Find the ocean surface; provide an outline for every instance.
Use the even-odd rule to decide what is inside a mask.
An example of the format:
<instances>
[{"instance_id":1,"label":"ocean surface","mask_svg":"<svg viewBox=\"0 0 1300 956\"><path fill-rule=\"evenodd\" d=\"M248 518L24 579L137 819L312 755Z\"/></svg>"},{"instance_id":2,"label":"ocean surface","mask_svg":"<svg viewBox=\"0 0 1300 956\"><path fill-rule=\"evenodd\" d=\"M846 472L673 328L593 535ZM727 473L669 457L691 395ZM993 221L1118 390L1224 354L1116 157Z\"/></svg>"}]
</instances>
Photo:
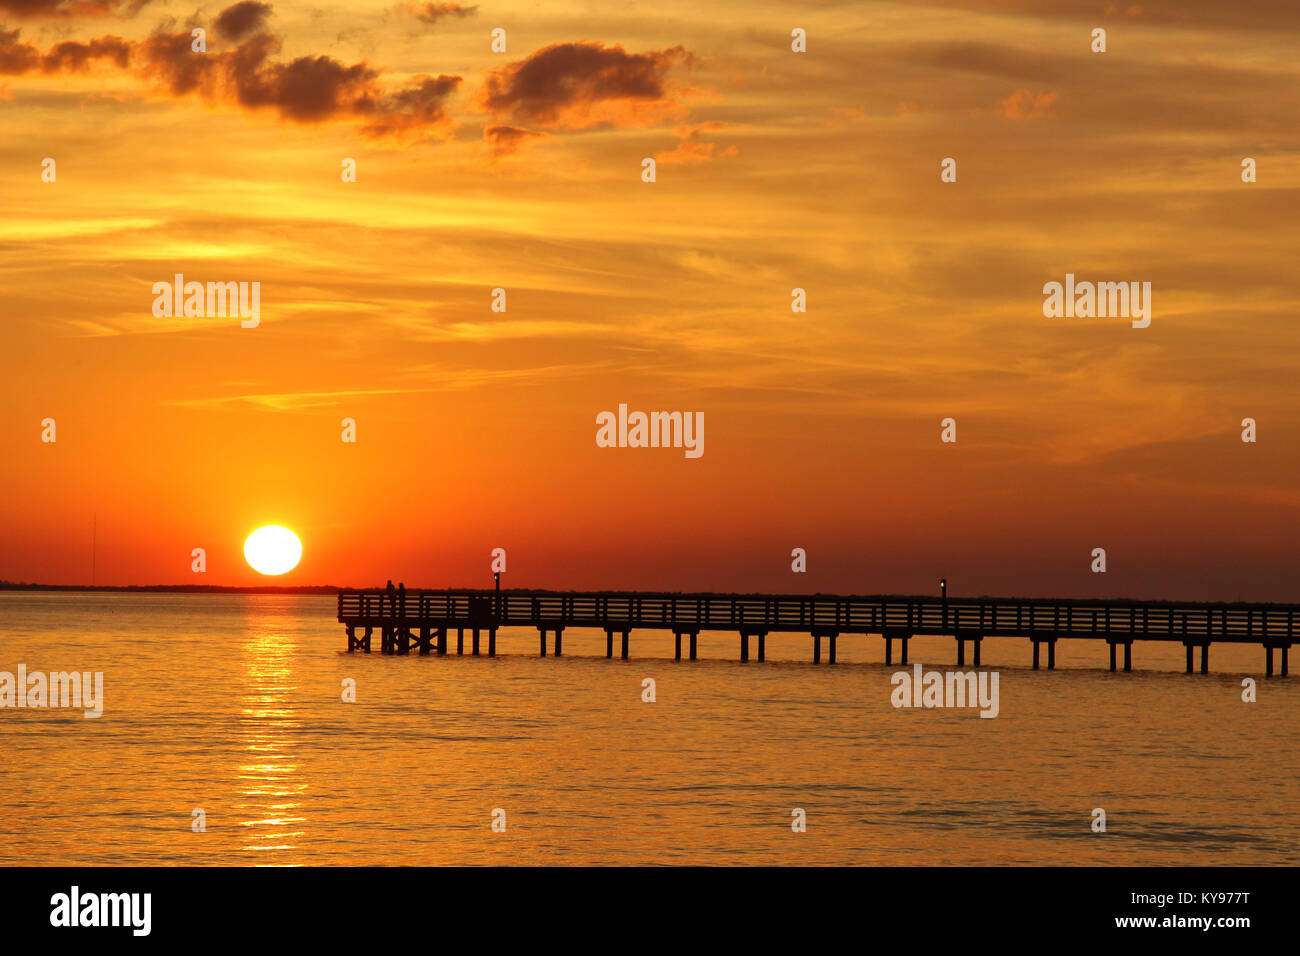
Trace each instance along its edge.
<instances>
[{"instance_id":1,"label":"ocean surface","mask_svg":"<svg viewBox=\"0 0 1300 956\"><path fill-rule=\"evenodd\" d=\"M881 638L841 637L838 664L813 666L807 635L770 635L767 662L740 664L736 634L702 633L699 662L673 662L671 633L633 631L630 661L605 660L603 631L566 631L563 658L538 659L535 629L504 629L495 659L453 656L442 658L348 654L332 596L0 593L0 671L103 671L104 716L86 720L80 710L0 709L0 863L37 865L568 864L1300 864L1300 678L1263 680L1263 650L1215 645L1208 676L1184 674L1182 645L1134 644L1134 674L1109 673L1105 643L1061 641L1055 672L1030 670L1030 644L1017 638L985 640L983 667L999 672L999 716L982 720L975 709L894 709ZM938 670L956 669L952 639L917 638L910 658ZM1242 678L1258 680L1256 703L1242 702ZM1092 832L1094 807L1106 812L1106 833ZM644 678L655 680L656 702L642 702ZM791 830L794 809L806 812L806 833ZM356 703L341 700L348 678L355 680ZM505 831L491 829L495 811L504 811ZM196 810L202 810L206 831L192 830Z\"/></svg>"}]
</instances>

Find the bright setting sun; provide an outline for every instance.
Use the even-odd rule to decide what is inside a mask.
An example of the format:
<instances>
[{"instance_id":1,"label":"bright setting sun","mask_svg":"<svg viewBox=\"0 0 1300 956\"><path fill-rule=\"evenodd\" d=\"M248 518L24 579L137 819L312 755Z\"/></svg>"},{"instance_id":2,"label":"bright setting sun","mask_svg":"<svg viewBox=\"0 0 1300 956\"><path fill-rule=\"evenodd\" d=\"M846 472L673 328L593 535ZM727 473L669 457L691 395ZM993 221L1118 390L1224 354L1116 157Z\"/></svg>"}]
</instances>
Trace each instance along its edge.
<instances>
[{"instance_id":1,"label":"bright setting sun","mask_svg":"<svg viewBox=\"0 0 1300 956\"><path fill-rule=\"evenodd\" d=\"M268 575L277 575L285 573L297 566L302 554L302 545L297 536L289 529L277 525L263 526L250 534L244 545L244 552L247 563L258 572Z\"/></svg>"}]
</instances>

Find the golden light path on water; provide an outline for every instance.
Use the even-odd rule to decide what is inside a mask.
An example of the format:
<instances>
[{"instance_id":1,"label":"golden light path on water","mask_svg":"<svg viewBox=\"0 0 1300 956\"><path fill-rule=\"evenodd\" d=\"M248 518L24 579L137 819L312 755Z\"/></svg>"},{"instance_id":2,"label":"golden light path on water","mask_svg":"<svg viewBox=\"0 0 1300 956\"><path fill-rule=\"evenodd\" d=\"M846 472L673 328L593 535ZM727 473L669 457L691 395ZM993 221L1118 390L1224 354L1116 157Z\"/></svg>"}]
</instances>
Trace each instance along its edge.
<instances>
[{"instance_id":1,"label":"golden light path on water","mask_svg":"<svg viewBox=\"0 0 1300 956\"><path fill-rule=\"evenodd\" d=\"M254 818L240 822L246 833L245 851L286 852L297 850L296 840L304 836L301 826L308 818L298 813L306 784L297 777L297 758L293 752L293 732L302 730L302 723L296 719L292 702L298 691L293 672L293 617L279 610L253 606L247 609L242 646L246 677L241 702L241 727L249 760L235 768L245 802L235 803L235 809Z\"/></svg>"}]
</instances>

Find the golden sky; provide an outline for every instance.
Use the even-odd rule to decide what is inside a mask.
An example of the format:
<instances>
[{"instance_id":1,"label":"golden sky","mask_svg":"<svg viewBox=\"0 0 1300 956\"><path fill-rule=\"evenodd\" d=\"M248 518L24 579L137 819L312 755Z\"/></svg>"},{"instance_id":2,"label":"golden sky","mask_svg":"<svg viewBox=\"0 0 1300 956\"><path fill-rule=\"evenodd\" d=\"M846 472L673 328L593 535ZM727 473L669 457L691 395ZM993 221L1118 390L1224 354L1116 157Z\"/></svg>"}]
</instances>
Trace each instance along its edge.
<instances>
[{"instance_id":1,"label":"golden sky","mask_svg":"<svg viewBox=\"0 0 1300 956\"><path fill-rule=\"evenodd\" d=\"M929 593L944 574L956 593L1295 600L1300 419L1296 383L1300 5L1179 0L1138 5L1018 0L937 0L925 3L242 3L232 6L102 0L0 0L0 367L3 401L0 579L88 583L94 523L98 583L258 584L240 549L252 528L281 522L303 537L303 564L276 583L487 585L490 549L507 548L509 586ZM704 412L706 450L597 448L595 415L618 407ZM1043 317L1043 285L1065 277L1152 283L1153 320ZM261 282L260 326L225 318L154 317L152 285L181 273L189 280ZM942 418L957 419L957 443L939 442ZM808 573L791 573L793 547L808 550ZM1107 574L1089 571L1094 547L1107 549ZM189 570L194 547L208 551L207 574ZM1258 421L1258 442L1240 441L1242 418ZM957 182L939 181L944 157L957 159ZM357 443L340 441L342 418L356 419ZM1242 158L1256 159L1258 182L1242 183ZM807 313L791 312L793 288L807 290ZM807 53L791 51L791 29L807 31ZM42 419L57 420L57 442L41 442ZM507 289L507 312L490 310L495 287ZM206 30L207 52L191 51L192 28ZM1089 49L1096 27L1108 31L1105 54ZM356 159L357 182L342 182L343 159ZM641 181L645 157L657 160L656 182ZM56 182L41 181L44 158L56 160Z\"/></svg>"}]
</instances>

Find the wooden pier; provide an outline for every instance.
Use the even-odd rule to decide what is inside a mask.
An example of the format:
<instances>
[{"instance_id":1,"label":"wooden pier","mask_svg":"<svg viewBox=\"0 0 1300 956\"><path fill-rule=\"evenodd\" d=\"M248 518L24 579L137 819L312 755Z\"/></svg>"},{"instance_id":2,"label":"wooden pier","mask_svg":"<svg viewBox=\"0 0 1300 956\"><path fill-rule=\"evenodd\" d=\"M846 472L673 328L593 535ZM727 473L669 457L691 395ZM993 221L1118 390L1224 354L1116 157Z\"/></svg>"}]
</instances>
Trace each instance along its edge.
<instances>
[{"instance_id":1,"label":"wooden pier","mask_svg":"<svg viewBox=\"0 0 1300 956\"><path fill-rule=\"evenodd\" d=\"M372 651L372 634L379 633L381 653L448 654L448 632L456 630L456 653L465 654L465 634L470 633L471 653L478 656L485 635L488 656L496 656L497 631L503 627L535 627L539 633L539 654L546 657L550 633L554 656L561 656L563 632L569 627L605 630L607 659L613 657L617 634L621 659L628 660L632 630L661 630L674 634L675 660L682 660L683 637L688 639L689 660L697 660L697 639L700 631L729 631L738 634L740 661L749 661L752 640L758 662L765 661L768 634L804 633L812 637L812 662L834 664L841 635L878 635L884 640L885 662L892 665L897 642L900 664L907 664L909 639L919 635L950 635L956 642L957 666L965 666L968 643L973 666L980 666L982 640L989 637L1023 638L1032 643L1032 667L1039 669L1045 648L1047 669L1054 669L1057 640L1105 641L1111 671L1117 670L1117 649L1123 648L1123 670L1131 672L1133 643L1143 641L1182 643L1186 650L1186 671L1192 673L1197 650L1201 674L1208 673L1210 644L1254 644L1265 651L1265 676L1274 676L1276 652L1280 675L1285 677L1300 605L1139 601L754 594L618 592L567 592L524 590L342 590L338 595L338 620L346 626L349 651Z\"/></svg>"}]
</instances>

